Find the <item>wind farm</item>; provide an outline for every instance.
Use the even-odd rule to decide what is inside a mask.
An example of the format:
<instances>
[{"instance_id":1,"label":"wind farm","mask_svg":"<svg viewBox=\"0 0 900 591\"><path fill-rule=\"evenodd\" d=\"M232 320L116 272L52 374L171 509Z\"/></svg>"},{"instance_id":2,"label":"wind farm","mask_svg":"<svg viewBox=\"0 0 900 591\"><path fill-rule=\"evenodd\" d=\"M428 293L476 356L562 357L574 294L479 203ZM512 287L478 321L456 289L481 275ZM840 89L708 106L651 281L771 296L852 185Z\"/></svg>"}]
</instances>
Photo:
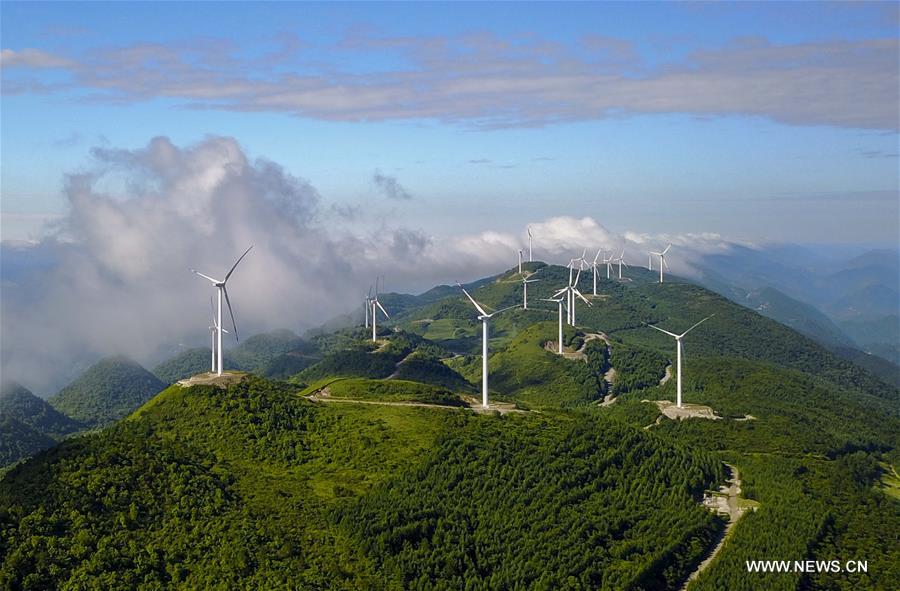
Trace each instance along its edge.
<instances>
[{"instance_id":1,"label":"wind farm","mask_svg":"<svg viewBox=\"0 0 900 591\"><path fill-rule=\"evenodd\" d=\"M898 167L900 15L893 3L371 3L93 3L0 2L0 140L0 588L12 591L236 589L334 591L894 591L900 580L900 172Z\"/></svg>"}]
</instances>

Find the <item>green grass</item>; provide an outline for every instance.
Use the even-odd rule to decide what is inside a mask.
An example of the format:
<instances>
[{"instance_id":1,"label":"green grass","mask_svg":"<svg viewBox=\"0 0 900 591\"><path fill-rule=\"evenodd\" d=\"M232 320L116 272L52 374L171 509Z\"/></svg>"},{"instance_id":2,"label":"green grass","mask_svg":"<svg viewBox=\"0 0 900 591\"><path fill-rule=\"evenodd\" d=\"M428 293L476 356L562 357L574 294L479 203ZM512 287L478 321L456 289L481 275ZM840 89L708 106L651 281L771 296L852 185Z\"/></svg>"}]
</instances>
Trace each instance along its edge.
<instances>
[{"instance_id":1,"label":"green grass","mask_svg":"<svg viewBox=\"0 0 900 591\"><path fill-rule=\"evenodd\" d=\"M410 402L454 406L465 406L458 395L447 389L411 381L397 380L374 380L357 378L336 380L327 385L331 398L373 401L396 402Z\"/></svg>"}]
</instances>

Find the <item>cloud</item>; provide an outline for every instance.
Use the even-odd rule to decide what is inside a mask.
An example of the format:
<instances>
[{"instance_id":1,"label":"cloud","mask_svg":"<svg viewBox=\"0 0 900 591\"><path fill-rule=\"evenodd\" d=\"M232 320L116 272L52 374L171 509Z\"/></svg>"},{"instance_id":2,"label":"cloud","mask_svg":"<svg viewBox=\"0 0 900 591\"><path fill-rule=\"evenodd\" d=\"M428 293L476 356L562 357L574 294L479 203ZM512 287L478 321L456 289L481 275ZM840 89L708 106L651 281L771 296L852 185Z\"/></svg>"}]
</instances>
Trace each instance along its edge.
<instances>
[{"instance_id":1,"label":"cloud","mask_svg":"<svg viewBox=\"0 0 900 591\"><path fill-rule=\"evenodd\" d=\"M412 195L397 181L396 177L383 174L381 171L376 169L373 175L373 181L376 186L387 198L395 200L408 200L412 199Z\"/></svg>"},{"instance_id":2,"label":"cloud","mask_svg":"<svg viewBox=\"0 0 900 591\"><path fill-rule=\"evenodd\" d=\"M813 125L892 130L900 129L897 107L899 94L898 39L867 39L778 44L759 38L736 39L723 47L701 50L659 64L642 59L630 43L616 38L585 37L575 48L531 36L513 41L489 33L444 37L378 37L354 33L333 47L316 48L327 59L312 63L302 62L304 45L289 37L282 40L282 48L261 59L244 57L230 42L208 39L182 45L140 44L117 48L101 47L76 60L33 50L4 50L4 64L36 68L65 67L71 75L69 86L15 78L5 81L4 92L43 93L77 90L78 99L122 105L162 97L178 100L189 108L258 112L281 112L300 117L338 121L373 121L430 119L478 128L525 127L646 114L677 113L704 117L739 116L761 117L789 125ZM339 65L356 56L384 56L395 67L346 71Z\"/></svg>"},{"instance_id":3,"label":"cloud","mask_svg":"<svg viewBox=\"0 0 900 591\"><path fill-rule=\"evenodd\" d=\"M9 49L4 49L0 50L0 65L3 69L10 68L56 69L63 68L73 68L78 66L75 62L66 58L35 49L25 49L17 51Z\"/></svg>"}]
</instances>

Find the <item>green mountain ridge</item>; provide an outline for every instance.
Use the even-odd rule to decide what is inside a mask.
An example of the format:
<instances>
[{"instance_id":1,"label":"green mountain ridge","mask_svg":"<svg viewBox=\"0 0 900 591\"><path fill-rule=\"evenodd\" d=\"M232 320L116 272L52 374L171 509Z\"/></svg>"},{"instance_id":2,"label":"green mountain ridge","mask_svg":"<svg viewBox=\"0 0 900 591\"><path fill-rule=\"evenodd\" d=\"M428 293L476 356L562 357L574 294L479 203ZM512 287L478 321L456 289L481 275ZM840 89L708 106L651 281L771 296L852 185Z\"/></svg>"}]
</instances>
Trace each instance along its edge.
<instances>
[{"instance_id":1,"label":"green mountain ridge","mask_svg":"<svg viewBox=\"0 0 900 591\"><path fill-rule=\"evenodd\" d=\"M135 361L121 356L103 359L94 365L68 386L49 399L49 403L58 410L90 427L97 427L105 425L122 418L165 388L165 384Z\"/></svg>"},{"instance_id":2,"label":"green mountain ridge","mask_svg":"<svg viewBox=\"0 0 900 591\"><path fill-rule=\"evenodd\" d=\"M84 425L61 413L44 400L35 395L18 383L12 382L4 382L0 387L0 415L8 416L19 421L54 440L83 429Z\"/></svg>"}]
</instances>

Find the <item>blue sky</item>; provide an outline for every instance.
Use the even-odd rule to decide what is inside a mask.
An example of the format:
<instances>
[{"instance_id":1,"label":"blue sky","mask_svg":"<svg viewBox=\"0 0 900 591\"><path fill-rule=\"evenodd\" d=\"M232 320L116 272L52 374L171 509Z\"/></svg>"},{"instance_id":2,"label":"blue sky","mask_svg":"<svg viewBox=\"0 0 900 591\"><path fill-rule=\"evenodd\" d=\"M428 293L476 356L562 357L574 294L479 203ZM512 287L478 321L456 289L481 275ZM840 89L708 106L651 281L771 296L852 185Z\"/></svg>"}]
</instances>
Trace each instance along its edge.
<instances>
[{"instance_id":1,"label":"blue sky","mask_svg":"<svg viewBox=\"0 0 900 591\"><path fill-rule=\"evenodd\" d=\"M250 157L272 160L316 187L324 202L369 208L436 236L490 230L511 231L554 215L591 216L617 231L653 233L714 232L732 240L896 243L898 236L897 9L894 3L657 4L653 3L336 4L263 3L2 3L3 86L0 155L4 239L37 238L43 231L41 224L67 214L64 175L96 168L91 148L137 150L159 135L185 148L211 135L234 137ZM395 180L412 198L401 202L384 198L373 176L376 171ZM99 187L126 194L128 188L113 178Z\"/></svg>"}]
</instances>

